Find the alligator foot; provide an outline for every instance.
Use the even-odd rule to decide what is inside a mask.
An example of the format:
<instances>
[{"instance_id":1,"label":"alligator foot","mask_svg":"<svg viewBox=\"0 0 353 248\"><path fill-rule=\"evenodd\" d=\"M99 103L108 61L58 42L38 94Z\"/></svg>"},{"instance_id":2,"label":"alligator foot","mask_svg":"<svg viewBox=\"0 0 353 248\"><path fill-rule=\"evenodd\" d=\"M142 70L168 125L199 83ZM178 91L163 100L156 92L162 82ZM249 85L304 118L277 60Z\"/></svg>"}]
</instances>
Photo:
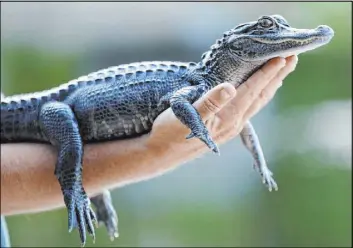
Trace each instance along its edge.
<instances>
[{"instance_id":1,"label":"alligator foot","mask_svg":"<svg viewBox=\"0 0 353 248\"><path fill-rule=\"evenodd\" d=\"M112 241L119 236L118 229L118 217L113 205L110 193L107 189L105 191L98 195L91 198L91 201L96 208L97 217L98 223L99 226L103 224L105 225L109 236Z\"/></svg>"}]
</instances>

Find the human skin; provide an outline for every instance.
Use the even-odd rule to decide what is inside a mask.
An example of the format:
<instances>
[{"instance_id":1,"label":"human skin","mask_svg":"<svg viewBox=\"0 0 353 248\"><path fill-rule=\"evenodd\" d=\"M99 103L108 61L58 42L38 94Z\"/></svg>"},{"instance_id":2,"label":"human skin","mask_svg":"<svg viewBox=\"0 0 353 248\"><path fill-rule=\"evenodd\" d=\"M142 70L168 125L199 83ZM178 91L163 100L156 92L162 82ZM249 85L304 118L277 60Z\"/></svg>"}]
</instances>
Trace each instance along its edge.
<instances>
[{"instance_id":1,"label":"human skin","mask_svg":"<svg viewBox=\"0 0 353 248\"><path fill-rule=\"evenodd\" d=\"M184 163L211 151L197 138L186 140L185 137L190 133L189 129L180 122L169 108L160 115L155 121L151 132L137 138L84 145L83 172L83 185L88 195L93 196L105 189L113 189L127 184L152 178L174 169ZM9 215L50 210L64 206L63 196L58 182L54 174L54 169L57 157L57 151L51 145L30 143L1 144L1 215ZM201 116L216 143L220 145L238 135L246 122L263 108L273 97L287 75L295 69L298 60L296 56L292 56L285 59L281 58L272 59L261 69L249 78L246 82L236 89L229 83L224 83L211 90L194 104Z\"/></svg>"}]
</instances>

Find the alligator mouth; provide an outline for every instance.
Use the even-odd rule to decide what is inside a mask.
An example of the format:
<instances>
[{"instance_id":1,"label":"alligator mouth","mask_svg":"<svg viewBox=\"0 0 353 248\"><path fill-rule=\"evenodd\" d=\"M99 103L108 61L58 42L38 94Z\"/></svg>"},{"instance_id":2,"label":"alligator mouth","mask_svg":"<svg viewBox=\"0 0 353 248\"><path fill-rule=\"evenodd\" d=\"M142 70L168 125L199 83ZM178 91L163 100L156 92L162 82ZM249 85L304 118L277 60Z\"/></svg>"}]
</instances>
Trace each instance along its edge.
<instances>
[{"instance_id":1,"label":"alligator mouth","mask_svg":"<svg viewBox=\"0 0 353 248\"><path fill-rule=\"evenodd\" d=\"M324 25L320 25L315 29L296 29L292 28L276 37L266 38L268 37L252 37L252 39L261 43L267 44L280 45L287 46L284 44L288 44L288 48L301 47L319 44L326 44L331 40L334 35L334 31L329 27Z\"/></svg>"},{"instance_id":2,"label":"alligator mouth","mask_svg":"<svg viewBox=\"0 0 353 248\"><path fill-rule=\"evenodd\" d=\"M297 29L291 28L274 38L274 37L269 38L265 37L252 37L252 39L260 43L269 45L269 47L273 47L271 52L265 57L268 59L279 56L282 57L287 57L293 55L297 55L304 52L315 49L326 44L331 40L334 35L334 31L329 27L324 25L320 25L315 29Z\"/></svg>"},{"instance_id":3,"label":"alligator mouth","mask_svg":"<svg viewBox=\"0 0 353 248\"><path fill-rule=\"evenodd\" d=\"M299 45L299 46L304 45L309 45L313 43L321 42L324 43L329 42L332 37L328 36L314 36L304 37L286 36L282 36L281 38L273 39L267 39L263 37L261 38L251 38L254 40L264 44L272 44L276 45L280 44L291 43Z\"/></svg>"}]
</instances>

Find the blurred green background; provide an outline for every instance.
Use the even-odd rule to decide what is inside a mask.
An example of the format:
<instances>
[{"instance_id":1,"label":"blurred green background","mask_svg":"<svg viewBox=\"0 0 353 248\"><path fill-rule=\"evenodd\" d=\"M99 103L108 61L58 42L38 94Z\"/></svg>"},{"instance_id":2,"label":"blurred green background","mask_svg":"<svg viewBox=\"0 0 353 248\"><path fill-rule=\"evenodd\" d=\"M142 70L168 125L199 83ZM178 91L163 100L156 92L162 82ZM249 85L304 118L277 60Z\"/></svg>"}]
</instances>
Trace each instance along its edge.
<instances>
[{"instance_id":1,"label":"blurred green background","mask_svg":"<svg viewBox=\"0 0 353 248\"><path fill-rule=\"evenodd\" d=\"M118 246L300 246L351 246L351 211L351 95L352 77L351 72L352 34L351 3L258 3L203 3L1 3L1 91L8 95L45 89L108 66L146 60L198 61L202 53L207 50L222 33L240 23L255 20L264 14L281 14L294 26L300 28L313 28L321 24L329 25L335 30L335 36L330 44L319 49L300 56L296 71L287 78L275 98L253 121L263 146L266 158L281 189L275 193L269 193L252 167L252 159L238 138L222 146L222 157L215 156L211 153L191 162L164 176L113 190L113 200L119 214L120 238L111 243L104 227L98 229L96 243L88 239L87 247ZM7 217L12 246L77 246L80 241L76 231L67 233L67 214L65 209L48 212Z\"/></svg>"}]
</instances>

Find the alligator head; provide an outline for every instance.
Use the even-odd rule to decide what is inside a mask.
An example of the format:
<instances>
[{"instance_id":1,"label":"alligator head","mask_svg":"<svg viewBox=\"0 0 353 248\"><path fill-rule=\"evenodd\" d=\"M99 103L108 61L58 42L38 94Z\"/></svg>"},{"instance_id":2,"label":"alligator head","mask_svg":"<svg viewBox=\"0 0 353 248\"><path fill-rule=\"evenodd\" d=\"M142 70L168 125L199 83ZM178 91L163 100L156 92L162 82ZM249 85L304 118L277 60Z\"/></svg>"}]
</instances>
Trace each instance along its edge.
<instances>
[{"instance_id":1,"label":"alligator head","mask_svg":"<svg viewBox=\"0 0 353 248\"><path fill-rule=\"evenodd\" d=\"M209 71L207 72L217 71L220 77L220 81L231 81L238 85L246 80L252 73L270 59L276 57L287 57L291 55L295 55L317 48L328 43L334 35L334 31L329 27L325 25L321 25L314 29L299 29L291 27L285 19L279 15L273 15L269 16L262 16L256 21L241 24L230 30L224 33L222 38L217 40L215 44L211 46L211 50L205 53L202 57L201 65Z\"/></svg>"}]
</instances>

